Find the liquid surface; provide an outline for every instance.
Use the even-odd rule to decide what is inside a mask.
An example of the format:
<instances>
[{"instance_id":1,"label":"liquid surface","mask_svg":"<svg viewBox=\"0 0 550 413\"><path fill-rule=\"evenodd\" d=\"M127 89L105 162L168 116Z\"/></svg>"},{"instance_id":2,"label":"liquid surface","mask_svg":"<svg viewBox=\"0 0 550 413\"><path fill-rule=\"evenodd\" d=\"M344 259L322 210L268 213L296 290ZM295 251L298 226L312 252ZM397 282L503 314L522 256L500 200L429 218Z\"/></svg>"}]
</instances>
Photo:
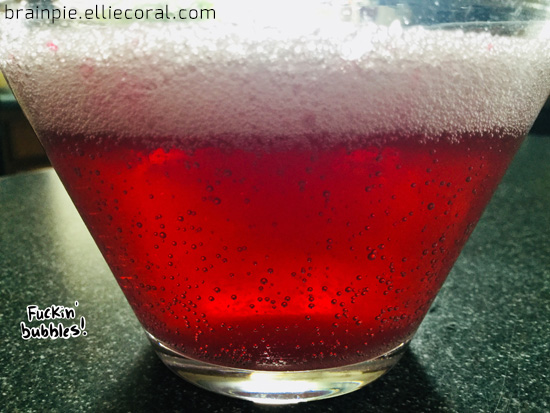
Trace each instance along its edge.
<instances>
[{"instance_id":1,"label":"liquid surface","mask_svg":"<svg viewBox=\"0 0 550 413\"><path fill-rule=\"evenodd\" d=\"M493 35L489 32L464 32L460 30L428 30L421 27L404 28L369 25L361 28L336 24L315 29L250 27L219 24L161 25L61 28L35 30L8 20L11 25L0 31L0 64L36 128L89 135L109 133L119 138L154 137L159 138L176 137L189 145L229 137L234 145L249 146L251 142L288 147L307 143L312 135L322 145L331 146L360 137L399 133L403 136L422 134L429 137L501 130L520 135L528 129L547 96L550 73L550 43L546 29L536 26L523 29L517 37Z\"/></svg>"}]
</instances>

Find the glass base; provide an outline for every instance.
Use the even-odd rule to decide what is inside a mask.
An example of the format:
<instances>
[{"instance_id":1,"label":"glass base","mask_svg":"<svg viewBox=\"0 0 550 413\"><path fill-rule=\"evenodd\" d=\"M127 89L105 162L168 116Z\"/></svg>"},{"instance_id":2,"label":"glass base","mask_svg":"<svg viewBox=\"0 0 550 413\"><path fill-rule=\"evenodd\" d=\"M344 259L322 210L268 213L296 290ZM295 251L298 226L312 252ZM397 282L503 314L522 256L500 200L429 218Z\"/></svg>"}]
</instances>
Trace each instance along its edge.
<instances>
[{"instance_id":1,"label":"glass base","mask_svg":"<svg viewBox=\"0 0 550 413\"><path fill-rule=\"evenodd\" d=\"M226 367L202 362L187 358L173 350L147 332L147 335L160 358L172 371L185 380L201 388L231 397L243 399L262 404L288 404L325 399L342 395L359 389L380 377L392 368L402 356L409 342L402 344L381 356L367 361L346 366L325 369L298 371L259 371Z\"/></svg>"}]
</instances>

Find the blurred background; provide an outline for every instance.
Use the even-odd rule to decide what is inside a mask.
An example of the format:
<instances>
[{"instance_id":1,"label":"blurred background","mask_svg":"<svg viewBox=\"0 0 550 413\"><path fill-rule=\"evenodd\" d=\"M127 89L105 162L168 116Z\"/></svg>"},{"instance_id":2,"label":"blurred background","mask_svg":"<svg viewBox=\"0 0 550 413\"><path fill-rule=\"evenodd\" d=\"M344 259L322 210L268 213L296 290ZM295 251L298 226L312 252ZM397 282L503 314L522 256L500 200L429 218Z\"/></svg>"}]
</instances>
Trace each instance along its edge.
<instances>
[{"instance_id":1,"label":"blurred background","mask_svg":"<svg viewBox=\"0 0 550 413\"><path fill-rule=\"evenodd\" d=\"M48 166L49 162L32 128L26 119L20 107L1 73L0 74L0 175L6 175L30 170ZM550 101L548 101L536 121L531 131L532 134L537 134L550 135Z\"/></svg>"},{"instance_id":2,"label":"blurred background","mask_svg":"<svg viewBox=\"0 0 550 413\"><path fill-rule=\"evenodd\" d=\"M19 106L1 73L0 74L0 175L10 174L42 167L50 165L41 145Z\"/></svg>"}]
</instances>

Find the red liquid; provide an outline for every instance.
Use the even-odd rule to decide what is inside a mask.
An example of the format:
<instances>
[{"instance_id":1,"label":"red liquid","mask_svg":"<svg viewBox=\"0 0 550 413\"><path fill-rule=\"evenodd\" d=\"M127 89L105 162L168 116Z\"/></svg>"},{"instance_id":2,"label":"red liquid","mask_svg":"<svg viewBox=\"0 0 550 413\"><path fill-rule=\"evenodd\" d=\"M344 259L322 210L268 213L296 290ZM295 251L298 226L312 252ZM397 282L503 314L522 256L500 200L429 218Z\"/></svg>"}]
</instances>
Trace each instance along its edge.
<instances>
[{"instance_id":1,"label":"red liquid","mask_svg":"<svg viewBox=\"0 0 550 413\"><path fill-rule=\"evenodd\" d=\"M509 136L461 136L458 143L445 139L427 141L407 136L380 136L358 149L334 148L251 150L214 146L185 150L181 144L157 145L144 139L93 138L42 134L43 141L58 172L141 323L153 335L190 358L221 365L263 370L302 370L353 364L382 354L410 338L421 321L504 172L521 139Z\"/></svg>"}]
</instances>

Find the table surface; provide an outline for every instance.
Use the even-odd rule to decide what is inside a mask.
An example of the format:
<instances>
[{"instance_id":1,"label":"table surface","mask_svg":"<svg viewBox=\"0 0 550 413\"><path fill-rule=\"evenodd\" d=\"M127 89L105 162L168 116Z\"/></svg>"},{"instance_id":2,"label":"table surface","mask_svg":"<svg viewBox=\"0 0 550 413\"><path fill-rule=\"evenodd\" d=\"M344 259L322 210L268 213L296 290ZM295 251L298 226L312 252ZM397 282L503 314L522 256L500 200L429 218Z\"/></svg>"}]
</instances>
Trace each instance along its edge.
<instances>
[{"instance_id":1,"label":"table surface","mask_svg":"<svg viewBox=\"0 0 550 413\"><path fill-rule=\"evenodd\" d=\"M90 411L138 412L142 411L223 412L497 412L550 412L550 165L550 137L530 136L522 147L403 359L390 373L364 389L343 397L292 406L270 407L216 395L191 386L174 375L156 357L125 299L54 172L50 169L0 179L0 365L0 411L52 411L67 412ZM27 322L26 309L30 304L43 308L56 304L75 308L77 318L85 317L87 335L68 339L22 340L20 323ZM68 326L73 320L62 320Z\"/></svg>"}]
</instances>

